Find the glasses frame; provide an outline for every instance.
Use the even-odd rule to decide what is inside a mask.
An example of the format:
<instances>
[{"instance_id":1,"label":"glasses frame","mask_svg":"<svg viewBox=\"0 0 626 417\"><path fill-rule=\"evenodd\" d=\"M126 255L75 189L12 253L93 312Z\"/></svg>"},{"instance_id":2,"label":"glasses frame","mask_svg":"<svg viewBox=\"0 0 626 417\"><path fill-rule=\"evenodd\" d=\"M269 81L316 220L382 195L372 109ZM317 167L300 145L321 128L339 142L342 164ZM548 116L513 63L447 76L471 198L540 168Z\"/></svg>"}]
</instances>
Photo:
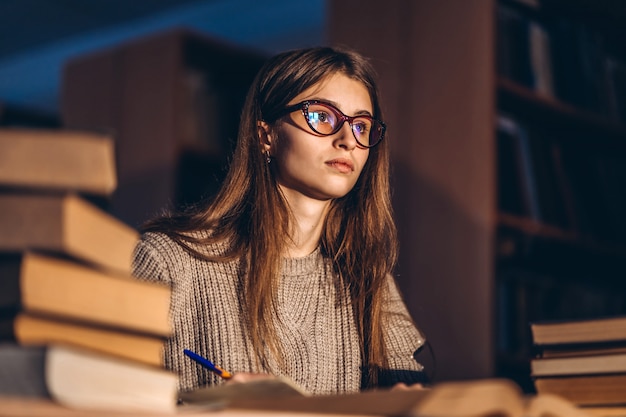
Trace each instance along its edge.
<instances>
[{"instance_id":1,"label":"glasses frame","mask_svg":"<svg viewBox=\"0 0 626 417\"><path fill-rule=\"evenodd\" d=\"M386 130L386 124L382 121L367 115L350 116L346 115L334 105L324 101L318 100L306 100L287 107L284 111L283 115L291 113L300 109L304 117L307 124L312 131L321 136L330 136L338 132L342 127L346 121L349 123L353 136L360 147L365 148L372 148L381 143L385 136ZM339 117L337 125L333 131L329 133L323 133L316 130L310 123L308 115L308 109L310 105L322 105L328 107L333 110ZM360 142L355 133L353 125L355 119L362 119L364 118L370 120L373 127L377 122L381 128L380 138L374 143L370 145L366 145ZM373 130L370 130L370 143L371 141L371 135Z\"/></svg>"}]
</instances>

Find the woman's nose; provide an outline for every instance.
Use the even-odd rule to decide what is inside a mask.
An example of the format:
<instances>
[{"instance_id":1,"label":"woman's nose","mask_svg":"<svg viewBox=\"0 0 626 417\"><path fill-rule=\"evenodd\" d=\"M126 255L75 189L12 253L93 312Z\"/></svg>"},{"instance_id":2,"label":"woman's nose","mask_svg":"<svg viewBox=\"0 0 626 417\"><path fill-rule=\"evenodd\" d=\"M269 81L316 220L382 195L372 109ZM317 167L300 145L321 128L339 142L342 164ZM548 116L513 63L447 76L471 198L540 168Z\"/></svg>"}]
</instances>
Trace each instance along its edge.
<instances>
[{"instance_id":1,"label":"woman's nose","mask_svg":"<svg viewBox=\"0 0 626 417\"><path fill-rule=\"evenodd\" d=\"M353 132L352 127L348 121L349 120L343 120L341 129L337 133L336 143L340 146L348 150L352 150L357 146L357 142Z\"/></svg>"}]
</instances>

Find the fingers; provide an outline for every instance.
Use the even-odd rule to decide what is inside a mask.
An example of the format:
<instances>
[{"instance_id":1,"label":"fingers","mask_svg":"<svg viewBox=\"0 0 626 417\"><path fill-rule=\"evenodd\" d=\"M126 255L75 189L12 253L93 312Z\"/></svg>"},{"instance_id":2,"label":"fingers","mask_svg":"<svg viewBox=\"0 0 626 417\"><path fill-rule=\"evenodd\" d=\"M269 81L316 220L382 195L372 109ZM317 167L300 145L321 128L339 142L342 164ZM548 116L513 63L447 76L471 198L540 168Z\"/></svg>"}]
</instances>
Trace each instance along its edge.
<instances>
[{"instance_id":1,"label":"fingers","mask_svg":"<svg viewBox=\"0 0 626 417\"><path fill-rule=\"evenodd\" d=\"M237 372L225 383L243 383L255 380L266 379L274 378L274 376L270 374L253 373L241 372Z\"/></svg>"},{"instance_id":2,"label":"fingers","mask_svg":"<svg viewBox=\"0 0 626 417\"><path fill-rule=\"evenodd\" d=\"M399 391L422 390L427 388L425 386L419 383L408 385L405 383L396 383L390 390Z\"/></svg>"}]
</instances>

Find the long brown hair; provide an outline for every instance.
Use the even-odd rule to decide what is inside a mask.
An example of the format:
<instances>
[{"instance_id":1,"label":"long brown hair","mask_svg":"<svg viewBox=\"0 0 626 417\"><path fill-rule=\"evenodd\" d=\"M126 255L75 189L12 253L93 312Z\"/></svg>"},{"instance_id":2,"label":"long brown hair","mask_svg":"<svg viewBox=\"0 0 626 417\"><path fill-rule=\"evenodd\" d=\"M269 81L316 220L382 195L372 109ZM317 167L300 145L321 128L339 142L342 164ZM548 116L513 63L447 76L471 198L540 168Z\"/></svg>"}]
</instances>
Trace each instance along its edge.
<instances>
[{"instance_id":1,"label":"long brown hair","mask_svg":"<svg viewBox=\"0 0 626 417\"><path fill-rule=\"evenodd\" d=\"M362 83L371 97L375 118L383 119L373 69L365 58L350 50L326 47L317 47L282 53L270 58L259 72L248 93L242 114L237 143L227 176L219 192L211 202L192 213L169 215L151 221L144 227L144 231L159 231L167 234L198 257L215 261L239 259L245 271L242 283L248 330L260 363L266 363L265 345L280 362L281 352L272 318L272 302L278 284L281 262L291 224L290 210L278 187L269 165L265 159L257 128L259 120L272 124L294 97L333 74L342 73ZM369 157L355 186L347 195L332 201L321 236L320 247L324 256L331 261L339 282L352 305L362 348L364 387L377 384L378 370L387 366L383 333L384 323L382 309L386 288L386 275L392 272L397 258L397 236L392 214L389 181L389 151L387 139L370 150ZM195 249L200 245L216 242L228 243L226 253L211 255ZM210 230L207 237L199 238L190 231Z\"/></svg>"}]
</instances>

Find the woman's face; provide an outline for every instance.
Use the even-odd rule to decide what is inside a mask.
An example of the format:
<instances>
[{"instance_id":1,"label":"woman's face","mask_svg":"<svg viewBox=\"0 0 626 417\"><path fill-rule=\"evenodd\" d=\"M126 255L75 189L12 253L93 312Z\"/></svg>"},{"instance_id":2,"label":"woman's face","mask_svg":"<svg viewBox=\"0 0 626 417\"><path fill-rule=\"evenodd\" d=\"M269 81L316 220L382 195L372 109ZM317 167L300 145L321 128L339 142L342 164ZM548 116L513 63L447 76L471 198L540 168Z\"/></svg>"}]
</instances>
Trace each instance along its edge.
<instances>
[{"instance_id":1,"label":"woman's face","mask_svg":"<svg viewBox=\"0 0 626 417\"><path fill-rule=\"evenodd\" d=\"M344 123L339 131L329 136L321 136L310 129L301 111L297 110L285 116L276 123L276 127L266 146L271 154L277 181L288 198L297 195L319 200L328 200L345 196L355 185L368 158L369 149L358 146L348 121ZM320 100L332 104L347 116L364 115L373 116L372 102L368 91L363 84L341 73L336 73L301 93L288 104L292 105L307 100Z\"/></svg>"}]
</instances>

